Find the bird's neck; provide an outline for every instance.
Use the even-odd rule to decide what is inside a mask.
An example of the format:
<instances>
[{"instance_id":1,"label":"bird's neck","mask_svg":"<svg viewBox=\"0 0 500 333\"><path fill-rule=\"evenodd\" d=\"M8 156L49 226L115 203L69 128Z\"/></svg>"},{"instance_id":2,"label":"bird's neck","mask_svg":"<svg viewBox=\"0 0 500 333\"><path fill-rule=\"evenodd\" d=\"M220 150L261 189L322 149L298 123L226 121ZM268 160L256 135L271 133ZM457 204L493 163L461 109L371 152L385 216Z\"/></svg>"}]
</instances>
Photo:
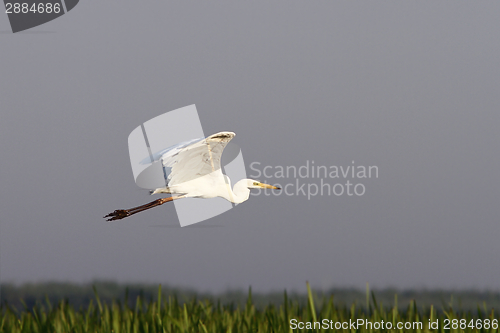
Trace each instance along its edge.
<instances>
[{"instance_id":1,"label":"bird's neck","mask_svg":"<svg viewBox=\"0 0 500 333\"><path fill-rule=\"evenodd\" d=\"M235 184L232 190L229 183L227 187L228 191L228 197L226 197L227 200L233 203L239 204L249 199L250 190L248 189L246 180L241 180Z\"/></svg>"}]
</instances>

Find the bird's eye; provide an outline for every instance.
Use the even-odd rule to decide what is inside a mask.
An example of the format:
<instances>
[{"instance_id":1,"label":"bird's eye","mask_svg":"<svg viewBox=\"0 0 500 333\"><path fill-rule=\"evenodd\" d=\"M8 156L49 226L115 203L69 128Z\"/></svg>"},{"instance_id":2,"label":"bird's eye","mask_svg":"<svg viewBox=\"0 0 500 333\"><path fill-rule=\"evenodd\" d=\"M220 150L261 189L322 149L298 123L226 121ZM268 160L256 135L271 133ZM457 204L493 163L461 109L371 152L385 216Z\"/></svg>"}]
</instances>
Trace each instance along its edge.
<instances>
[{"instance_id":1,"label":"bird's eye","mask_svg":"<svg viewBox=\"0 0 500 333\"><path fill-rule=\"evenodd\" d=\"M258 186L260 184L258 182L254 182L253 184L254 186Z\"/></svg>"}]
</instances>

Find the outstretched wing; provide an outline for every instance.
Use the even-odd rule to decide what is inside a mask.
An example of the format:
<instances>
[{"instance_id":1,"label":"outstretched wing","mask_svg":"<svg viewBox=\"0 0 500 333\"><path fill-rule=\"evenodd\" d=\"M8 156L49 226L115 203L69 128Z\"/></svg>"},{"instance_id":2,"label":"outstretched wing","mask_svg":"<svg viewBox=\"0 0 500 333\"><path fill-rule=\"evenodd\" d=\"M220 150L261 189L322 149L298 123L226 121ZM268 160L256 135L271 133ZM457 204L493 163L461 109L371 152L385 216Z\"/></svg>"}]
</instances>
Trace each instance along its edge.
<instances>
[{"instance_id":1,"label":"outstretched wing","mask_svg":"<svg viewBox=\"0 0 500 333\"><path fill-rule=\"evenodd\" d=\"M207 137L192 140L168 148L157 153L152 156L154 160L160 160L163 166L165 178L168 186L174 186L220 170L221 166L220 162L223 151L226 146L235 135L233 132L220 132Z\"/></svg>"}]
</instances>

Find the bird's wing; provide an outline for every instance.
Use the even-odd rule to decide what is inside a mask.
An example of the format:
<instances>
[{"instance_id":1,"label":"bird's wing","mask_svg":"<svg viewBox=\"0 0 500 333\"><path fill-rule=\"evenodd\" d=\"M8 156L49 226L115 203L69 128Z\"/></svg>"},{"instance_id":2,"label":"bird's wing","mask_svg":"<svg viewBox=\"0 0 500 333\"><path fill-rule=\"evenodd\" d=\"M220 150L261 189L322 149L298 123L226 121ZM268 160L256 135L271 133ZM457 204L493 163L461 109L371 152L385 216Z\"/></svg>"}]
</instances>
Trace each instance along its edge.
<instances>
[{"instance_id":1,"label":"bird's wing","mask_svg":"<svg viewBox=\"0 0 500 333\"><path fill-rule=\"evenodd\" d=\"M235 135L233 132L220 132L210 136L185 142L166 149L153 155L153 159L157 159L161 160L164 170L164 175L167 182L167 186L174 186L220 170L221 166L220 162L224 148Z\"/></svg>"},{"instance_id":2,"label":"bird's wing","mask_svg":"<svg viewBox=\"0 0 500 333\"><path fill-rule=\"evenodd\" d=\"M171 156L174 155L180 151L184 148L192 144L201 140L202 140L206 139L202 137L198 138L176 144L169 147L161 150L143 159L140 163L141 164L148 164L161 160L162 156L165 155Z\"/></svg>"}]
</instances>

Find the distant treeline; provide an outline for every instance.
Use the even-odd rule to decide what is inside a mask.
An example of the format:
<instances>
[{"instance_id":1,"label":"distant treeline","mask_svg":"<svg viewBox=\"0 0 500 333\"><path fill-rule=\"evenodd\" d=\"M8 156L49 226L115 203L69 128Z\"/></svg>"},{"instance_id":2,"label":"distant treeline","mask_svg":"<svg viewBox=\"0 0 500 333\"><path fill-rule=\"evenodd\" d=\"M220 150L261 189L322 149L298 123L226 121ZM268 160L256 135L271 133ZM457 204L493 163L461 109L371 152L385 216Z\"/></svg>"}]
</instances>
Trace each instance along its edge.
<instances>
[{"instance_id":1,"label":"distant treeline","mask_svg":"<svg viewBox=\"0 0 500 333\"><path fill-rule=\"evenodd\" d=\"M88 284L81 284L54 282L26 284L18 285L6 283L1 285L1 300L3 305L7 304L11 307L21 310L26 308L30 309L37 304L56 305L63 301L76 309L88 307L89 303L96 300L96 292L101 301L110 305L113 301L133 305L139 297L146 302L157 300L159 284L123 284L106 281L96 281ZM363 308L367 303L367 295L371 299L374 295L379 306L390 308L397 304L398 308L404 309L409 306L411 300L415 300L418 308L427 309L432 305L438 310L445 310L451 306L455 309L466 311L477 311L478 307L483 310L494 308L500 308L500 292L495 292L468 290L404 290L390 289L374 290L369 292L357 289L332 288L326 291L315 291L316 300L328 300L332 295L336 305L343 306L350 306L354 304ZM187 302L193 300L208 300L225 305L244 306L248 298L250 290L230 290L219 294L203 293L195 290L162 285L162 294L164 298L175 297L181 302ZM283 303L284 293L282 292L252 293L253 304L261 309L270 304L279 305ZM304 292L288 292L288 298L297 301L301 304L307 304L307 292L304 284Z\"/></svg>"}]
</instances>

